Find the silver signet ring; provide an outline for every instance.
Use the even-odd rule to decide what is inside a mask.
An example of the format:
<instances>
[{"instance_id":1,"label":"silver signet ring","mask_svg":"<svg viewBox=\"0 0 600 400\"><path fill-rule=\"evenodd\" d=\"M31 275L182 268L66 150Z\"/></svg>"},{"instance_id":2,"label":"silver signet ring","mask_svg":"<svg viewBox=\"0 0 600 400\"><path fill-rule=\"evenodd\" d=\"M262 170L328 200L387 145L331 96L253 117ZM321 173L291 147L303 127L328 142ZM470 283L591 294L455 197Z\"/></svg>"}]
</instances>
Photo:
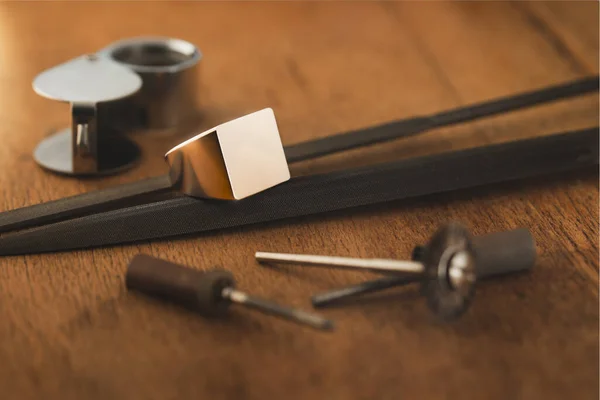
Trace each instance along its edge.
<instances>
[{"instance_id":1,"label":"silver signet ring","mask_svg":"<svg viewBox=\"0 0 600 400\"><path fill-rule=\"evenodd\" d=\"M194 197L230 200L239 200L277 185L290 179L290 173L274 114L270 107L221 124L197 135L176 146L165 154L165 158L170 167L170 177L174 186L183 193Z\"/></svg>"}]
</instances>

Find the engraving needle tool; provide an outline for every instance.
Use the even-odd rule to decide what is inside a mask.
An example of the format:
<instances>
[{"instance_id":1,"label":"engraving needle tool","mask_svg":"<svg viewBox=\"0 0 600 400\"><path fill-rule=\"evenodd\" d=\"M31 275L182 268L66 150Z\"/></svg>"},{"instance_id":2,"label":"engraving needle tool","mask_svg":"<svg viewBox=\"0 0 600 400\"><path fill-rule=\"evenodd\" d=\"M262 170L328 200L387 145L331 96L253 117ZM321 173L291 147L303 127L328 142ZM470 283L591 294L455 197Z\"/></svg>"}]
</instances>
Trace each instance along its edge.
<instances>
[{"instance_id":1,"label":"engraving needle tool","mask_svg":"<svg viewBox=\"0 0 600 400\"><path fill-rule=\"evenodd\" d=\"M141 254L134 257L128 267L125 280L127 289L138 291L147 295L170 301L195 311L202 315L212 317L219 317L225 315L229 306L233 303L322 330L333 330L333 322L318 315L300 310L286 307L249 295L235 288L235 283L232 273L222 269L218 269L204 272L176 264L146 255Z\"/></svg>"},{"instance_id":2,"label":"engraving needle tool","mask_svg":"<svg viewBox=\"0 0 600 400\"><path fill-rule=\"evenodd\" d=\"M485 279L507 274L529 271L534 266L536 258L535 240L527 229L520 228L508 231L491 233L473 238L473 244L477 258L477 265L476 272L478 280ZM395 276L384 277L313 295L310 300L315 308L325 307L348 298L379 291L412 283L417 279ZM424 254L427 250L426 246L416 246L411 257L415 261L423 260Z\"/></svg>"},{"instance_id":3,"label":"engraving needle tool","mask_svg":"<svg viewBox=\"0 0 600 400\"><path fill-rule=\"evenodd\" d=\"M477 279L482 276L532 268L535 258L535 247L532 239L524 240L531 237L526 230L518 230L507 232L502 235L484 239L483 246L480 239L478 249L467 230L457 223L451 223L442 227L433 235L418 261L409 261L381 259L370 259L259 252L254 255L259 262L298 264L313 266L324 266L336 268L356 269L397 274L395 285L405 284L420 281L429 306L442 320L451 320L457 318L467 310L472 300ZM357 290L352 288L342 289L333 295L321 295L321 302L313 305L320 306L362 292L374 291L373 286L382 285L382 280L374 281L371 287L364 285ZM507 267L506 264L518 264ZM516 249L508 248L515 245Z\"/></svg>"}]
</instances>

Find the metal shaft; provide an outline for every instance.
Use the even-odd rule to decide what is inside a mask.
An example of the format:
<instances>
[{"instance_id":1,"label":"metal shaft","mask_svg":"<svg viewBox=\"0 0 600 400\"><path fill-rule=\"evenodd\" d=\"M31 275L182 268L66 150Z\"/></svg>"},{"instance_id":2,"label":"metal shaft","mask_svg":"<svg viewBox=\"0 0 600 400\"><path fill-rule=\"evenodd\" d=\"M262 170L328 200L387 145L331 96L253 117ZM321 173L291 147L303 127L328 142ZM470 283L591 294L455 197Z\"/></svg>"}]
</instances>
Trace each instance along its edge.
<instances>
[{"instance_id":1,"label":"metal shaft","mask_svg":"<svg viewBox=\"0 0 600 400\"><path fill-rule=\"evenodd\" d=\"M287 319L296 322L307 325L314 328L324 330L331 330L334 326L332 321L315 314L296 309L281 306L246 294L231 287L223 288L221 293L223 298L235 303L269 314Z\"/></svg>"},{"instance_id":2,"label":"metal shaft","mask_svg":"<svg viewBox=\"0 0 600 400\"><path fill-rule=\"evenodd\" d=\"M327 292L320 293L312 296L311 301L314 307L323 307L342 299L345 299L359 295L380 291L388 288L401 286L419 281L419 277L413 277L390 276L361 283L354 285L332 290Z\"/></svg>"},{"instance_id":3,"label":"metal shaft","mask_svg":"<svg viewBox=\"0 0 600 400\"><path fill-rule=\"evenodd\" d=\"M361 269L376 272L384 272L399 273L418 274L423 273L424 267L422 263L414 261L403 261L384 259L363 259L346 257L307 255L261 252L256 252L255 257L257 261L262 263L273 262L291 264L300 264L314 266L324 266L336 268L351 269Z\"/></svg>"}]
</instances>

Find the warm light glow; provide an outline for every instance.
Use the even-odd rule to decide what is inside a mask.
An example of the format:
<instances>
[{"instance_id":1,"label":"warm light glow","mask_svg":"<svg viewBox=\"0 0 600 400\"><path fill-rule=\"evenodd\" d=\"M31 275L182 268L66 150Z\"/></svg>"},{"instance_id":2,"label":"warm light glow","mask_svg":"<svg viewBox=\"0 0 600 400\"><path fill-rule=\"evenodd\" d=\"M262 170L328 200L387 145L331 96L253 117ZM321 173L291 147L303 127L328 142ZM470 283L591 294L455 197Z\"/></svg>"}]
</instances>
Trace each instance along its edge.
<instances>
[{"instance_id":1,"label":"warm light glow","mask_svg":"<svg viewBox=\"0 0 600 400\"><path fill-rule=\"evenodd\" d=\"M15 10L17 4L5 3L0 3L0 82L7 78L7 74L12 74L22 60L19 60L17 47L19 42L18 39L19 33L18 18L14 18Z\"/></svg>"}]
</instances>

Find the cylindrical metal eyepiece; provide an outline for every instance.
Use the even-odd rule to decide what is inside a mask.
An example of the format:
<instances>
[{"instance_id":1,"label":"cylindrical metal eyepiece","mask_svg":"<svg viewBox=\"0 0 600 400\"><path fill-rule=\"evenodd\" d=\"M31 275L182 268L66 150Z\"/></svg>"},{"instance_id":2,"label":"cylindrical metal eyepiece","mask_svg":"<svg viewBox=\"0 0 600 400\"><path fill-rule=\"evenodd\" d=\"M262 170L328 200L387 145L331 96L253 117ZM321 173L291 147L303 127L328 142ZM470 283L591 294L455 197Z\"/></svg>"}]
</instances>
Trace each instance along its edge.
<instances>
[{"instance_id":1,"label":"cylindrical metal eyepiece","mask_svg":"<svg viewBox=\"0 0 600 400\"><path fill-rule=\"evenodd\" d=\"M115 121L116 128L129 129L165 129L180 126L197 114L197 95L198 64L203 55L192 43L179 39L160 37L137 37L119 41L101 50L98 54L130 68L142 78L143 84L139 93L107 110Z\"/></svg>"}]
</instances>

